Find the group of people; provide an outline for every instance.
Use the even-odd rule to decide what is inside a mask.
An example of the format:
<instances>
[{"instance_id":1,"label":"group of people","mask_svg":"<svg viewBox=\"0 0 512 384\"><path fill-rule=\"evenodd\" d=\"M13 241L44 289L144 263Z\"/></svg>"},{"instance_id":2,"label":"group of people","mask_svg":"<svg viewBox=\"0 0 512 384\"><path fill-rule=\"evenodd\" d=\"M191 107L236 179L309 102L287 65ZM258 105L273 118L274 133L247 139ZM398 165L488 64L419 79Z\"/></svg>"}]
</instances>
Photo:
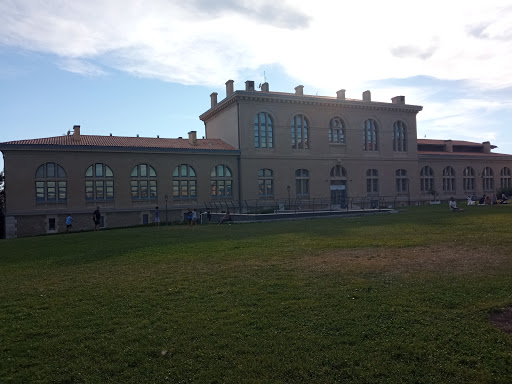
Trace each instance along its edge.
<instances>
[{"instance_id":1,"label":"group of people","mask_svg":"<svg viewBox=\"0 0 512 384\"><path fill-rule=\"evenodd\" d=\"M486 195L485 193L479 200L475 194L467 197L467 205L482 205L508 204L508 198L503 192L500 199L497 198L497 193ZM449 203L450 210L454 211L455 210L462 210L457 207L457 203L453 197L451 197Z\"/></svg>"},{"instance_id":2,"label":"group of people","mask_svg":"<svg viewBox=\"0 0 512 384\"><path fill-rule=\"evenodd\" d=\"M478 205L489 205L504 204L508 204L508 197L503 193L502 192L501 198L498 199L497 195L498 194L495 193L491 194L487 194L489 195L484 194L480 199L477 198L475 194L474 193L472 197L468 196L468 205L475 205L478 201Z\"/></svg>"}]
</instances>

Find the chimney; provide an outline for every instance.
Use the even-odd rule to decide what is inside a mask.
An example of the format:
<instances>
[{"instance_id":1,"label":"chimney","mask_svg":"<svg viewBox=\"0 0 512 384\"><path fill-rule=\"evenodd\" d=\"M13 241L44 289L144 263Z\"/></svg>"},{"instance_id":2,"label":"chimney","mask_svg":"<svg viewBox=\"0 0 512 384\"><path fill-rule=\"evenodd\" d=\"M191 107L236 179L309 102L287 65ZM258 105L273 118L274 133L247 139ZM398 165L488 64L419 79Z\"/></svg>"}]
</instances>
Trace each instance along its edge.
<instances>
[{"instance_id":1,"label":"chimney","mask_svg":"<svg viewBox=\"0 0 512 384\"><path fill-rule=\"evenodd\" d=\"M483 147L483 153L491 153L491 146L489 141L487 141L482 143Z\"/></svg>"},{"instance_id":2,"label":"chimney","mask_svg":"<svg viewBox=\"0 0 512 384\"><path fill-rule=\"evenodd\" d=\"M453 152L453 145L452 140L446 140L444 141L445 147L445 152L451 152L449 153Z\"/></svg>"},{"instance_id":3,"label":"chimney","mask_svg":"<svg viewBox=\"0 0 512 384\"><path fill-rule=\"evenodd\" d=\"M346 90L344 89L342 89L336 92L337 96L337 99L341 100L345 100L345 94Z\"/></svg>"},{"instance_id":4,"label":"chimney","mask_svg":"<svg viewBox=\"0 0 512 384\"><path fill-rule=\"evenodd\" d=\"M269 86L268 82L266 82L262 84L261 89L262 92L269 92Z\"/></svg>"},{"instance_id":5,"label":"chimney","mask_svg":"<svg viewBox=\"0 0 512 384\"><path fill-rule=\"evenodd\" d=\"M214 92L210 95L211 99L211 106L212 108L216 106L217 104L217 99L218 93Z\"/></svg>"},{"instance_id":6,"label":"chimney","mask_svg":"<svg viewBox=\"0 0 512 384\"><path fill-rule=\"evenodd\" d=\"M303 96L303 90L304 86L302 85L297 85L299 86L295 87L295 95L299 96Z\"/></svg>"},{"instance_id":7,"label":"chimney","mask_svg":"<svg viewBox=\"0 0 512 384\"><path fill-rule=\"evenodd\" d=\"M396 96L391 99L393 104L405 104L405 96Z\"/></svg>"},{"instance_id":8,"label":"chimney","mask_svg":"<svg viewBox=\"0 0 512 384\"><path fill-rule=\"evenodd\" d=\"M233 80L229 80L225 83L226 85L226 97L230 96L234 91L234 82Z\"/></svg>"},{"instance_id":9,"label":"chimney","mask_svg":"<svg viewBox=\"0 0 512 384\"><path fill-rule=\"evenodd\" d=\"M368 89L367 91L364 91L362 95L363 97L363 101L366 102L370 102L371 100L371 93Z\"/></svg>"},{"instance_id":10,"label":"chimney","mask_svg":"<svg viewBox=\"0 0 512 384\"><path fill-rule=\"evenodd\" d=\"M80 141L80 125L74 125L73 130L73 141Z\"/></svg>"},{"instance_id":11,"label":"chimney","mask_svg":"<svg viewBox=\"0 0 512 384\"><path fill-rule=\"evenodd\" d=\"M189 143L194 146L198 145L197 144L197 132L195 131L190 131L189 133L188 131L189 139Z\"/></svg>"},{"instance_id":12,"label":"chimney","mask_svg":"<svg viewBox=\"0 0 512 384\"><path fill-rule=\"evenodd\" d=\"M254 81L249 81L249 80L245 82L246 86L246 91L254 91Z\"/></svg>"}]
</instances>

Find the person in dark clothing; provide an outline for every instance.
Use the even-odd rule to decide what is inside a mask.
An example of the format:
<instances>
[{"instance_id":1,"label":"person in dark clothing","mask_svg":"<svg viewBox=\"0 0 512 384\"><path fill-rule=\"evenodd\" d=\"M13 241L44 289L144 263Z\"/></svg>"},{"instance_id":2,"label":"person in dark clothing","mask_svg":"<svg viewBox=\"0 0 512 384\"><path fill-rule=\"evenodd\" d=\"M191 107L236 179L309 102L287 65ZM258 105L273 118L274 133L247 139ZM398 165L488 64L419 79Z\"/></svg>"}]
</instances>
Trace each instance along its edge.
<instances>
[{"instance_id":1,"label":"person in dark clothing","mask_svg":"<svg viewBox=\"0 0 512 384\"><path fill-rule=\"evenodd\" d=\"M95 231L98 230L99 230L100 224L101 215L99 207L97 207L95 211L93 213L93 219L95 226Z\"/></svg>"}]
</instances>

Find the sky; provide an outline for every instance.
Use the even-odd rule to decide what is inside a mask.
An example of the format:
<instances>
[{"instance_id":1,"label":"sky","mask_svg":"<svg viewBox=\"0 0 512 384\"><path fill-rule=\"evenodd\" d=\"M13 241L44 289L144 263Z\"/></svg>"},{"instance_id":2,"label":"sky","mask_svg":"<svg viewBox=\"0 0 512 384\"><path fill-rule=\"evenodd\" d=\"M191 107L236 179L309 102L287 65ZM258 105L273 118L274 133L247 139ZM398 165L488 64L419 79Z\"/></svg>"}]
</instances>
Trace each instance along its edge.
<instances>
[{"instance_id":1,"label":"sky","mask_svg":"<svg viewBox=\"0 0 512 384\"><path fill-rule=\"evenodd\" d=\"M512 123L512 2L508 0L396 1L284 0L151 0L0 0L0 142L64 135L76 125L81 125L81 134L185 138L189 131L196 130L200 139L204 134L204 126L198 116L210 108L210 93L218 92L220 102L225 96L225 81L235 80L235 89L244 89L246 79L258 84L268 81L271 91L292 93L297 85L304 85L304 94L336 97L336 90L346 89L346 98L361 99L364 90L370 90L374 101L390 102L391 97L404 94L407 104L424 106L417 116L418 138L488 141L499 147L494 152L512 154L512 136L508 129Z\"/></svg>"}]
</instances>

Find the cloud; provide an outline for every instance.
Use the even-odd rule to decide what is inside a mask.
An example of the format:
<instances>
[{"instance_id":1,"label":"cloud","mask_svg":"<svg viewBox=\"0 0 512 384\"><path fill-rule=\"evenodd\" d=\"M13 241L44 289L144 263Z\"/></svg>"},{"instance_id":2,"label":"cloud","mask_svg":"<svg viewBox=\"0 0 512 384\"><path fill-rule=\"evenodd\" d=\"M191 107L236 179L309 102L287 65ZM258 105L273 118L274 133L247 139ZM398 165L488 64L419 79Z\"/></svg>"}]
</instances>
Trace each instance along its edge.
<instances>
[{"instance_id":1,"label":"cloud","mask_svg":"<svg viewBox=\"0 0 512 384\"><path fill-rule=\"evenodd\" d=\"M512 47L509 42L512 22L512 12L506 0L468 1L463 3L433 0L422 7L421 16L404 0L389 3L373 0L362 2L335 2L327 0L280 2L265 0L221 0L214 2L203 0L180 1L158 0L147 2L136 0L95 0L67 2L56 0L5 0L0 3L0 44L59 56L57 64L62 68L89 75L105 73L111 68L139 76L150 77L185 84L220 85L230 78L243 81L246 75L279 64L288 77L318 89L337 88L364 88L367 82L394 77L401 78L423 75L452 80L465 79L485 88L499 88L512 85ZM62 65L71 59L75 65Z\"/></svg>"},{"instance_id":2,"label":"cloud","mask_svg":"<svg viewBox=\"0 0 512 384\"><path fill-rule=\"evenodd\" d=\"M430 58L435 52L438 48L436 46L432 46L425 48L414 46L401 46L395 47L390 50L392 55L401 58L417 58L423 60Z\"/></svg>"},{"instance_id":3,"label":"cloud","mask_svg":"<svg viewBox=\"0 0 512 384\"><path fill-rule=\"evenodd\" d=\"M83 60L73 59L64 59L59 62L58 65L61 69L86 76L97 76L104 75L107 73L96 65L95 65Z\"/></svg>"}]
</instances>

